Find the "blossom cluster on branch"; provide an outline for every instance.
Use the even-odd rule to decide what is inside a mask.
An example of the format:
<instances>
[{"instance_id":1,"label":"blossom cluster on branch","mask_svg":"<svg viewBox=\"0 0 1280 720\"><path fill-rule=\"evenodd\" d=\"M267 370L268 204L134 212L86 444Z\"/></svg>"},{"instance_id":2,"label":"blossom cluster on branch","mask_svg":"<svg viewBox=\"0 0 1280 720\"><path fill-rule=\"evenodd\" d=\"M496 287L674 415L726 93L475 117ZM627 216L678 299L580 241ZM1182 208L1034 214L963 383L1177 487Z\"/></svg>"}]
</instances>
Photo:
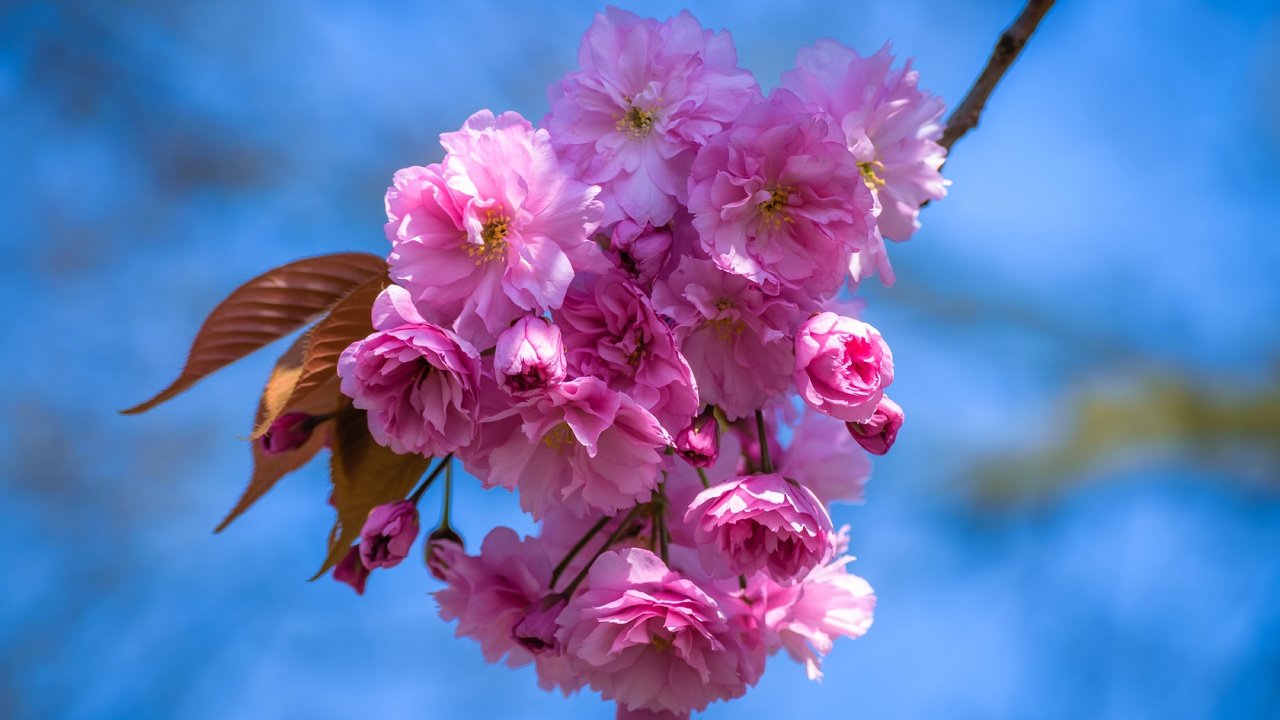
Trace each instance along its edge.
<instances>
[{"instance_id":1,"label":"blossom cluster on branch","mask_svg":"<svg viewBox=\"0 0 1280 720\"><path fill-rule=\"evenodd\" d=\"M662 22L611 8L596 18L581 43L580 68L550 87L550 112L537 126L515 113L476 112L459 130L441 135L442 161L400 170L387 194L390 284L372 304L373 334L348 346L336 364L342 392L366 413L371 436L396 452L457 459L486 486L510 489L541 527L532 538L500 526L470 555L455 534L432 537L428 554L441 613L492 662L536 666L540 685L569 693L588 686L629 713L679 717L742 694L761 677L766 656L783 649L815 678L834 638L861 636L871 624L875 598L868 582L849 572L848 534L832 525L828 503L861 500L871 454L889 451L902 420L902 410L885 394L895 375L890 346L839 295L872 275L894 279L883 239L906 240L918 227L919 206L944 196L941 100L920 90L911 64L895 69L887 47L867 58L828 40L804 49L779 88L766 95L738 61L730 36L706 30L687 12ZM399 562L419 530L414 502L399 501L375 507L336 576L362 586L369 571Z\"/></svg>"}]
</instances>

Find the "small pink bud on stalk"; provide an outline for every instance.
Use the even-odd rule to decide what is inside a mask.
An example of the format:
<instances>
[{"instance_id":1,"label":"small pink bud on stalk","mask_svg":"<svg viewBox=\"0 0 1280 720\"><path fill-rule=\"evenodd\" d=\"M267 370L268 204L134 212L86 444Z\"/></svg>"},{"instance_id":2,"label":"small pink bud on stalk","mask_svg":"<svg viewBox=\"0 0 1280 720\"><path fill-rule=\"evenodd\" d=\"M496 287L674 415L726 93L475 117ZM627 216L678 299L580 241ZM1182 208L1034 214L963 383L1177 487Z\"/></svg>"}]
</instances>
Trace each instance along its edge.
<instances>
[{"instance_id":1,"label":"small pink bud on stalk","mask_svg":"<svg viewBox=\"0 0 1280 720\"><path fill-rule=\"evenodd\" d=\"M398 565L408 553L419 532L418 510L414 501L403 500L378 506L371 510L361 531L360 558L367 569L388 568Z\"/></svg>"},{"instance_id":2,"label":"small pink bud on stalk","mask_svg":"<svg viewBox=\"0 0 1280 720\"><path fill-rule=\"evenodd\" d=\"M282 415L272 422L265 434L260 438L261 448L267 455L275 455L295 450L303 446L310 439L313 429L326 418L302 412L290 412Z\"/></svg>"},{"instance_id":3,"label":"small pink bud on stalk","mask_svg":"<svg viewBox=\"0 0 1280 720\"><path fill-rule=\"evenodd\" d=\"M438 580L447 581L448 564L440 551L445 544L453 544L460 548L464 545L463 538L449 526L436 528L428 537L425 550L425 561L430 574Z\"/></svg>"},{"instance_id":4,"label":"small pink bud on stalk","mask_svg":"<svg viewBox=\"0 0 1280 720\"><path fill-rule=\"evenodd\" d=\"M566 364L560 329L544 317L528 315L519 319L498 338L494 358L495 377L501 387L510 394L517 395L540 390L563 381L566 375Z\"/></svg>"},{"instance_id":5,"label":"small pink bud on stalk","mask_svg":"<svg viewBox=\"0 0 1280 720\"><path fill-rule=\"evenodd\" d=\"M537 654L557 649L556 633L558 629L557 620L567 605L567 599L563 594L557 593L542 598L529 607L513 629L514 637L519 644L532 653Z\"/></svg>"},{"instance_id":6,"label":"small pink bud on stalk","mask_svg":"<svg viewBox=\"0 0 1280 720\"><path fill-rule=\"evenodd\" d=\"M885 455L896 442L896 437L904 419L903 409L886 396L882 398L870 419L863 423L853 422L846 423L850 433L860 446L868 452L877 455Z\"/></svg>"},{"instance_id":7,"label":"small pink bud on stalk","mask_svg":"<svg viewBox=\"0 0 1280 720\"><path fill-rule=\"evenodd\" d=\"M706 468L716 464L719 454L719 427L714 414L714 408L708 407L704 412L695 418L689 426L678 434L675 443L677 453L691 465L698 468Z\"/></svg>"}]
</instances>

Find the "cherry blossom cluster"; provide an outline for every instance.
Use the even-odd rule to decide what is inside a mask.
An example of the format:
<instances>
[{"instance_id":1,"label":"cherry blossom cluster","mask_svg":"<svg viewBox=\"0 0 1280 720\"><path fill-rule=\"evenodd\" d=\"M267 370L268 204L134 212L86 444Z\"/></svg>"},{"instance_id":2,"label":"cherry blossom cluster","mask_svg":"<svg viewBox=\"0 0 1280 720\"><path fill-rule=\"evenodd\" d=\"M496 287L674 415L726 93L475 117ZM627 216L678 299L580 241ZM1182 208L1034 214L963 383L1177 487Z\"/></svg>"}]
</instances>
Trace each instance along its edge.
<instances>
[{"instance_id":1,"label":"cherry blossom cluster","mask_svg":"<svg viewBox=\"0 0 1280 720\"><path fill-rule=\"evenodd\" d=\"M844 293L873 275L893 282L885 240L905 241L917 230L920 205L944 197L941 100L919 89L911 64L895 68L888 47L867 58L830 40L803 49L779 87L766 95L738 61L730 35L706 30L687 12L662 22L611 8L596 18L580 44L579 67L550 88L550 112L537 126L514 112L481 111L441 138L441 162L399 170L386 197L390 279L373 308L374 333L346 349L338 364L342 392L366 412L372 437L396 452L457 460L485 486L513 490L540 530L528 538L500 526L469 552L447 524L429 537L428 557L441 613L492 662L535 666L540 685L568 693L587 687L618 704L620 717L686 717L715 701L739 697L760 678L767 656L783 650L816 678L835 637L860 637L871 625L875 597L867 581L849 572L848 530L833 527L829 504L861 501L872 455L888 452L902 423L903 411L885 394L895 377L891 349ZM417 494L371 511L359 542L334 575L362 590L370 571L399 564L419 533Z\"/></svg>"}]
</instances>

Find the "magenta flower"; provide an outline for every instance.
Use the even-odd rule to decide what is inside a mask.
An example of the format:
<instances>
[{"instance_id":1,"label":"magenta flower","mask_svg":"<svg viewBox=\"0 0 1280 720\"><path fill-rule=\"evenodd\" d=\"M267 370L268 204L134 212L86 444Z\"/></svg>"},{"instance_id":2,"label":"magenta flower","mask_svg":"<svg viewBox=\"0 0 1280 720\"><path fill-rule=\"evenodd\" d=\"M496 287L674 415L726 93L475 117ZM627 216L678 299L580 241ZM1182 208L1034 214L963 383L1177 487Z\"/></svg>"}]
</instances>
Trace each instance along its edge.
<instances>
[{"instance_id":1,"label":"magenta flower","mask_svg":"<svg viewBox=\"0 0 1280 720\"><path fill-rule=\"evenodd\" d=\"M719 457L720 439L719 426L714 414L714 408L708 407L675 437L676 452L691 465L700 468L712 467L717 463Z\"/></svg>"},{"instance_id":2,"label":"magenta flower","mask_svg":"<svg viewBox=\"0 0 1280 720\"><path fill-rule=\"evenodd\" d=\"M748 575L765 569L776 582L787 583L800 580L813 568L831 557L835 537L831 519L821 502L811 491L775 473L741 476L705 490L697 496L685 514L685 522L695 524L697 541L707 570L717 576Z\"/></svg>"},{"instance_id":3,"label":"magenta flower","mask_svg":"<svg viewBox=\"0 0 1280 720\"><path fill-rule=\"evenodd\" d=\"M642 407L650 411L669 432L679 432L699 409L698 389L688 362L682 354L670 328L654 311L648 297L619 272L615 271L596 276L588 276L571 288L555 317L562 330L569 368L573 375L590 375L604 380L609 387L626 393Z\"/></svg>"},{"instance_id":4,"label":"magenta flower","mask_svg":"<svg viewBox=\"0 0 1280 720\"><path fill-rule=\"evenodd\" d=\"M478 355L471 345L447 330L426 322L414 307L407 290L393 285L383 290L373 305L373 324L378 331L348 347L339 358L337 369L343 393L353 399L354 406L368 411L369 430L376 441L400 454L442 455L471 444L477 421L479 370Z\"/></svg>"},{"instance_id":5,"label":"magenta flower","mask_svg":"<svg viewBox=\"0 0 1280 720\"><path fill-rule=\"evenodd\" d=\"M850 436L850 432L843 423L806 407L798 424L793 428L791 444L784 451L773 455L779 474L798 482L810 490L824 503L840 502L859 503L864 502L864 489L872 469L869 457Z\"/></svg>"},{"instance_id":6,"label":"magenta flower","mask_svg":"<svg viewBox=\"0 0 1280 720\"><path fill-rule=\"evenodd\" d=\"M465 552L462 537L452 527L446 526L438 528L428 535L424 554L425 558L425 563L430 574L438 580L445 581L448 570L449 559Z\"/></svg>"},{"instance_id":7,"label":"magenta flower","mask_svg":"<svg viewBox=\"0 0 1280 720\"><path fill-rule=\"evenodd\" d=\"M941 120L945 107L942 99L917 88L918 76L909 59L903 68L891 70L894 58L888 45L867 59L834 41L824 40L798 52L796 69L783 74L782 84L808 104L833 116L843 132L848 149L855 157L867 184L877 192L882 207L877 224L883 235L897 241L906 241L919 226L919 208L925 201L943 199L948 183L938 171L946 159L946 149L938 144L943 131Z\"/></svg>"},{"instance_id":8,"label":"magenta flower","mask_svg":"<svg viewBox=\"0 0 1280 720\"><path fill-rule=\"evenodd\" d=\"M848 432L863 449L875 455L884 455L892 448L904 419L904 414L900 406L885 395L882 397L871 418L865 422L851 422L847 424Z\"/></svg>"},{"instance_id":9,"label":"magenta flower","mask_svg":"<svg viewBox=\"0 0 1280 720\"><path fill-rule=\"evenodd\" d=\"M566 376L566 362L560 329L545 318L538 316L524 316L499 336L495 352L494 363L495 380L509 394L522 396L562 382Z\"/></svg>"},{"instance_id":10,"label":"magenta flower","mask_svg":"<svg viewBox=\"0 0 1280 720\"><path fill-rule=\"evenodd\" d=\"M654 287L653 300L655 309L673 320L682 353L692 369L702 402L719 406L730 420L743 417L762 407L768 400L785 392L790 385L794 365L792 344L786 335L797 323L799 312L795 305L780 297L765 294L760 287L746 278L721 271L710 261L684 257L675 271Z\"/></svg>"},{"instance_id":11,"label":"magenta flower","mask_svg":"<svg viewBox=\"0 0 1280 720\"><path fill-rule=\"evenodd\" d=\"M371 570L382 567L389 568L398 565L407 555L419 532L418 510L414 502L405 500L376 506L369 514L361 531L360 556L365 567Z\"/></svg>"},{"instance_id":12,"label":"magenta flower","mask_svg":"<svg viewBox=\"0 0 1280 720\"><path fill-rule=\"evenodd\" d=\"M587 577L586 588L571 601L559 619L559 639L587 684L626 710L675 713L703 710L711 701L740 697L758 679L764 663L745 642L739 627L731 625L720 605L704 590L667 567L660 558L647 550L633 548L605 553L596 560Z\"/></svg>"},{"instance_id":13,"label":"magenta flower","mask_svg":"<svg viewBox=\"0 0 1280 720\"><path fill-rule=\"evenodd\" d=\"M844 282L852 253L870 244L875 228L875 200L828 115L807 111L793 94L776 90L771 96L747 109L733 124L699 151L689 178L689 207L706 253L725 271L741 275L762 286L770 295L791 287L817 299L833 295Z\"/></svg>"},{"instance_id":14,"label":"magenta flower","mask_svg":"<svg viewBox=\"0 0 1280 720\"><path fill-rule=\"evenodd\" d=\"M495 663L505 658L510 667L525 665L533 659L529 651L516 640L514 629L529 609L549 592L552 561L536 537L521 540L511 528L497 527L484 539L479 556L468 556L458 544L444 544L440 550L447 586L434 593L444 621L458 620L457 636L477 640L486 662Z\"/></svg>"},{"instance_id":15,"label":"magenta flower","mask_svg":"<svg viewBox=\"0 0 1280 720\"><path fill-rule=\"evenodd\" d=\"M655 279L666 270L672 256L673 234L669 227L655 228L648 224L642 226L630 220L623 220L614 225L609 252L612 260L637 286L647 291L651 290Z\"/></svg>"},{"instance_id":16,"label":"magenta flower","mask_svg":"<svg viewBox=\"0 0 1280 720\"><path fill-rule=\"evenodd\" d=\"M265 433L259 440L263 452L269 455L275 455L299 449L310 439L313 430L324 418L302 412L289 412L281 415L272 422Z\"/></svg>"},{"instance_id":17,"label":"magenta flower","mask_svg":"<svg viewBox=\"0 0 1280 720\"><path fill-rule=\"evenodd\" d=\"M534 129L524 118L510 111L497 116L485 109L471 116L459 131L441 135L441 143L448 152L442 164L400 170L387 194L387 236L394 247L388 258L391 277L406 288L428 313L430 322L452 326L458 334L484 349L524 311L542 312L558 306L576 271L604 268L606 261L591 237L599 223L602 205L595 197L599 190L571 178L561 168L546 131Z\"/></svg>"},{"instance_id":18,"label":"magenta flower","mask_svg":"<svg viewBox=\"0 0 1280 720\"><path fill-rule=\"evenodd\" d=\"M595 512L611 513L649 499L655 486L663 452L671 440L654 416L626 395L613 390L596 377L582 377L558 385L504 413L499 413L485 422L483 447L467 454L468 469L490 487L497 485L519 490L521 507L538 519L559 507L580 516Z\"/></svg>"},{"instance_id":19,"label":"magenta flower","mask_svg":"<svg viewBox=\"0 0 1280 720\"><path fill-rule=\"evenodd\" d=\"M332 575L334 580L350 585L359 595L363 595L371 570L363 564L359 544L352 547L340 562L333 568Z\"/></svg>"},{"instance_id":20,"label":"magenta flower","mask_svg":"<svg viewBox=\"0 0 1280 720\"><path fill-rule=\"evenodd\" d=\"M797 332L795 342L795 384L806 403L819 412L847 422L865 422L871 418L885 390L893 382L893 361L891 351L875 328L858 320L828 312L814 314Z\"/></svg>"},{"instance_id":21,"label":"magenta flower","mask_svg":"<svg viewBox=\"0 0 1280 720\"><path fill-rule=\"evenodd\" d=\"M549 90L551 111L544 120L558 152L582 180L602 186L601 199L605 204L604 224L609 225L625 218L659 227L670 221L678 206L686 202L686 180L695 152L760 94L752 74L737 67L736 52L728 32L716 34L704 29L687 11L661 23L610 6L596 19L583 38L579 53L580 70L572 72Z\"/></svg>"}]
</instances>

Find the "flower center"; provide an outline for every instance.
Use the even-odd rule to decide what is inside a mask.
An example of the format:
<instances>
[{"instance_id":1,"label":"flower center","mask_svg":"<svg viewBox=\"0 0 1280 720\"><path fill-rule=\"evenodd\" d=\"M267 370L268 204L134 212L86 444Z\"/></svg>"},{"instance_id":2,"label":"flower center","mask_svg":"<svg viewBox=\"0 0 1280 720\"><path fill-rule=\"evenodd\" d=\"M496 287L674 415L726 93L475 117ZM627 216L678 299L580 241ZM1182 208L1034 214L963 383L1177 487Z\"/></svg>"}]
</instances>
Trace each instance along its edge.
<instances>
[{"instance_id":1,"label":"flower center","mask_svg":"<svg viewBox=\"0 0 1280 720\"><path fill-rule=\"evenodd\" d=\"M792 219L787 211L791 188L776 185L770 188L770 199L759 204L762 219L765 225L773 229L779 229L783 223L792 223Z\"/></svg>"},{"instance_id":2,"label":"flower center","mask_svg":"<svg viewBox=\"0 0 1280 720\"><path fill-rule=\"evenodd\" d=\"M745 323L739 318L721 315L713 319L707 319L706 324L710 326L720 341L730 341L737 337L745 327ZM733 309L735 305L732 299L723 297L716 300L714 307L721 314Z\"/></svg>"},{"instance_id":3,"label":"flower center","mask_svg":"<svg viewBox=\"0 0 1280 720\"><path fill-rule=\"evenodd\" d=\"M616 128L634 139L647 136L652 129L656 118L656 111L643 109L634 105L618 120Z\"/></svg>"},{"instance_id":4,"label":"flower center","mask_svg":"<svg viewBox=\"0 0 1280 720\"><path fill-rule=\"evenodd\" d=\"M664 633L662 634L655 634L651 639L652 646L661 651L666 651L672 647L674 638Z\"/></svg>"},{"instance_id":5,"label":"flower center","mask_svg":"<svg viewBox=\"0 0 1280 720\"><path fill-rule=\"evenodd\" d=\"M576 439L571 429L567 423L561 422L550 430L541 438L544 445L553 450L559 452L563 451L568 445L576 443Z\"/></svg>"},{"instance_id":6,"label":"flower center","mask_svg":"<svg viewBox=\"0 0 1280 720\"><path fill-rule=\"evenodd\" d=\"M505 215L489 209L486 213L486 220L481 231L481 243L477 244L469 242L463 243L467 253L479 265L505 257L506 250L508 245L506 238L510 231L510 219Z\"/></svg>"},{"instance_id":7,"label":"flower center","mask_svg":"<svg viewBox=\"0 0 1280 720\"><path fill-rule=\"evenodd\" d=\"M884 164L878 161L874 161L859 162L858 166L864 180L868 187L873 190L877 190L885 186L886 182L880 175L885 169Z\"/></svg>"}]
</instances>

